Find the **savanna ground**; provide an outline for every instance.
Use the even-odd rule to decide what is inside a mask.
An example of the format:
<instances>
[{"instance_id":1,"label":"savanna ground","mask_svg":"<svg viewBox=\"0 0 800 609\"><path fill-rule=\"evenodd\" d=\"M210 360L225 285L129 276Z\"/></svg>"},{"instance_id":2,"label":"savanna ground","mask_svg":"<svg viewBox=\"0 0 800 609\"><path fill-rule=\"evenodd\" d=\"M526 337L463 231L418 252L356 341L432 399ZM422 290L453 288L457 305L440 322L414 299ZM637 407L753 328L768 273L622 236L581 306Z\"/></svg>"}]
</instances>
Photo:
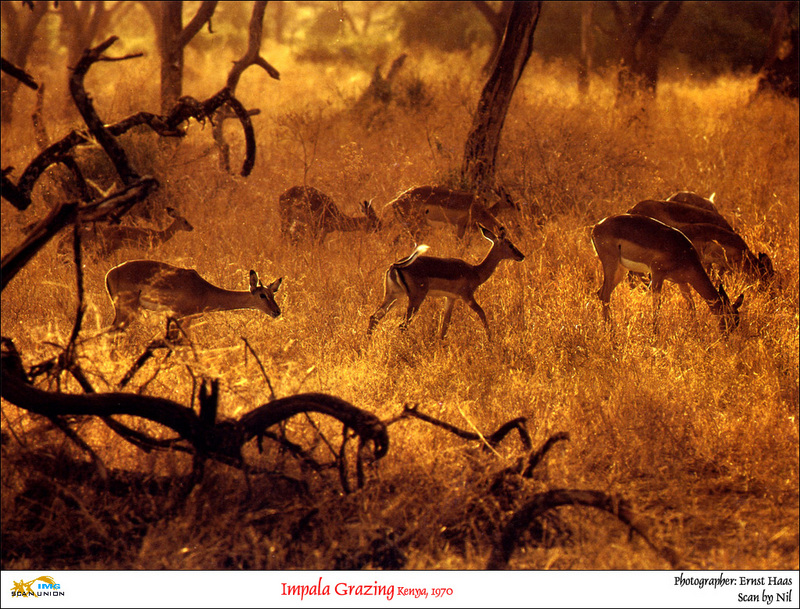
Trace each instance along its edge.
<instances>
[{"instance_id":1,"label":"savanna ground","mask_svg":"<svg viewBox=\"0 0 800 609\"><path fill-rule=\"evenodd\" d=\"M114 317L103 283L105 271L128 258L146 257L192 268L217 286L244 290L251 267L266 281L285 277L277 298L284 314L277 321L253 310L210 314L192 331L193 346L147 364L128 389L191 404L198 377L221 379L221 416L236 416L270 399L269 379L277 397L310 391L330 392L389 421L408 404L461 428L489 433L510 419L524 415L536 447L556 432L569 432L570 440L554 447L529 480L520 478L513 505L501 503L487 491L493 476L524 454L516 436L507 438L495 454L416 419L391 424L389 454L370 471L365 488L344 495L335 472L313 473L266 441L263 455L248 447L247 459L282 476L253 475L250 498L241 472L214 464L183 506L165 516L165 496L144 490L122 497L68 484L34 465L44 455L86 457L45 421L3 402L2 568L246 569L337 568L477 569L485 567L498 528L533 493L559 488L596 489L629 500L655 546L673 551L682 569L798 569L798 105L768 97L751 103L754 77L728 75L706 83L665 77L654 102L643 112L615 106L612 77L595 77L588 98L578 98L573 71L532 59L517 90L504 130L498 176L522 204L522 213L502 216L516 245L527 255L523 263L504 262L477 293L496 338L489 344L478 318L460 302L445 341L434 338L443 302L428 300L405 334L396 328L405 304L397 305L368 340L366 322L383 296L383 273L391 262L410 253L413 244L382 206L407 187L453 180L481 88L480 61L461 56L408 58L390 106L353 109L369 72L297 63L275 54L269 60L282 68L280 83L248 70L237 96L263 112L254 118L259 154L253 175L246 179L220 171L209 128L194 124L180 146L161 143L149 132L120 138L140 173L157 176L162 186L149 203L178 208L196 227L153 252L122 250L108 260L86 260L86 337L99 333ZM603 274L588 237L592 224L645 198L662 198L681 188L711 195L755 252L767 251L780 275L779 284L762 291L742 276L724 276L729 295L745 294L740 327L726 337L701 301L693 319L676 288L668 284L655 335L649 293L622 283L611 298L615 330L604 324L597 295ZM510 566L522 569L665 569L671 565L611 516L587 508L563 507L553 512L514 554ZM51 241L2 293L2 335L13 338L29 366L53 356L69 337L76 307L74 268ZM387 224L380 233L334 233L323 245L290 246L280 236L276 199L283 190L302 181L333 195L345 212L356 216L358 201L371 198ZM156 69L132 62L93 66L86 83L107 122L156 106ZM111 391L150 339L163 330L163 317L151 313L121 336L102 335L81 345L78 359L98 390ZM76 427L109 467L160 476L187 474L191 461L180 453L141 453L97 421L85 420ZM57 189L43 181L34 192L37 203L23 214L3 203L2 253L21 240L21 227L44 214ZM24 167L37 152L26 109L3 137L3 166ZM479 261L490 245L476 234L464 244L446 229L426 236L432 254ZM185 91L202 99L221 87L226 69L192 57ZM55 86L48 103L48 130L55 139L74 125ZM325 456L326 447L304 416L289 421L288 436ZM313 415L325 436L338 442L340 427ZM241 131L232 124L227 132L236 156L242 152ZM67 391L80 390L63 376Z\"/></svg>"}]
</instances>

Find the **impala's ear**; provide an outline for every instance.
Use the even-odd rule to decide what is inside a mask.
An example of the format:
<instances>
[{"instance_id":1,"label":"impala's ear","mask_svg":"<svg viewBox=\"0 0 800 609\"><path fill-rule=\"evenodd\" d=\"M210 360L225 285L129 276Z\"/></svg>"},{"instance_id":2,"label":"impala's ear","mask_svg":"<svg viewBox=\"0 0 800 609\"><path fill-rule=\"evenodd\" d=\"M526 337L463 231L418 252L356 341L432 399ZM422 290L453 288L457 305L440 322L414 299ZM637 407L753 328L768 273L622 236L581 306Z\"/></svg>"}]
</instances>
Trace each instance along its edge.
<instances>
[{"instance_id":1,"label":"impala's ear","mask_svg":"<svg viewBox=\"0 0 800 609\"><path fill-rule=\"evenodd\" d=\"M720 283L718 291L722 299L726 302L730 302L730 300L726 292L722 283Z\"/></svg>"},{"instance_id":2,"label":"impala's ear","mask_svg":"<svg viewBox=\"0 0 800 609\"><path fill-rule=\"evenodd\" d=\"M259 280L258 275L254 270L250 270L249 274L250 290L253 291L257 288L259 284Z\"/></svg>"},{"instance_id":3,"label":"impala's ear","mask_svg":"<svg viewBox=\"0 0 800 609\"><path fill-rule=\"evenodd\" d=\"M481 224L479 222L478 226L482 233L485 238L493 242L497 239L497 238L494 233L487 228Z\"/></svg>"},{"instance_id":4,"label":"impala's ear","mask_svg":"<svg viewBox=\"0 0 800 609\"><path fill-rule=\"evenodd\" d=\"M743 302L744 295L742 292L736 300L732 305L733 310L736 311L740 308Z\"/></svg>"},{"instance_id":5,"label":"impala's ear","mask_svg":"<svg viewBox=\"0 0 800 609\"><path fill-rule=\"evenodd\" d=\"M269 288L272 293L273 293L277 292L282 282L283 278L281 277L270 284Z\"/></svg>"}]
</instances>

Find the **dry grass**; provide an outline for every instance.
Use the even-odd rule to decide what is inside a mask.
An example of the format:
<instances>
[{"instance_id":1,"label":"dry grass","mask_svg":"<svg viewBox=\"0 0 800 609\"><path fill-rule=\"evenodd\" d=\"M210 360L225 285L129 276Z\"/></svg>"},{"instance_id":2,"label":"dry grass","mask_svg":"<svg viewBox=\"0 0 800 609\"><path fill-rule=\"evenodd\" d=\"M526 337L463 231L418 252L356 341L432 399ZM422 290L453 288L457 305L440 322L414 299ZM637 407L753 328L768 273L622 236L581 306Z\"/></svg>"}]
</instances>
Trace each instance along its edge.
<instances>
[{"instance_id":1,"label":"dry grass","mask_svg":"<svg viewBox=\"0 0 800 609\"><path fill-rule=\"evenodd\" d=\"M108 325L113 315L102 282L108 267L131 257L149 257L197 269L209 282L244 290L250 267L267 280L286 278L277 298L285 314L277 322L252 311L210 314L193 332L194 346L140 372L131 389L191 404L194 375L222 380L221 416L236 416L269 399L269 390L255 361L244 353L243 337L254 347L279 397L303 391L328 391L388 420L407 403L458 426L489 433L509 419L525 415L536 447L554 432L568 431L572 441L557 445L530 480L519 481L515 506L534 493L553 488L596 489L628 498L657 546L673 549L684 567L702 569L798 569L798 104L768 99L748 103L754 80L728 76L708 84L665 82L649 111L614 108L611 81L595 80L590 98L578 99L572 73L533 62L520 85L504 130L499 175L526 207L520 217L507 217L516 244L527 256L523 263L504 262L478 293L497 339L489 345L477 316L458 305L446 340L434 339L442 302L427 301L405 335L397 330L397 306L368 341L367 319L382 298L382 276L388 264L411 251L411 241L392 223L380 235L335 234L323 245L292 248L279 237L276 206L279 192L304 180L332 195L347 214L357 214L357 201L373 199L378 209L409 186L447 181L455 174L480 87L476 67L456 57L409 61L399 91L422 90L426 103L414 108L397 103L374 113L368 123L349 109L366 82L363 75L283 62L281 84L249 76L240 84L240 97L264 111L256 120L259 155L254 174L246 179L220 173L208 130L195 126L180 147L159 144L149 135L122 138L138 169L156 175L162 184L153 204L177 207L196 227L153 252L120 251L113 260L86 263L87 336ZM3 403L3 568L323 569L368 566L420 569L473 569L485 566L495 532L512 509L487 494L491 477L523 454L514 436L493 455L413 418L390 426L391 448L364 490L342 496L336 475L311 473L267 443L263 455L248 447L248 459L287 477L254 476L254 498L248 498L241 473L216 465L178 513L163 516L164 498L152 490L121 497L67 484L24 465L35 451L78 455L63 437L23 411ZM587 235L591 224L644 198L657 198L683 188L711 194L755 251L768 251L781 275L781 285L761 292L741 277L724 278L731 295L745 294L741 328L725 337L704 305L693 320L676 289L667 287L658 334L653 334L649 294L622 284L611 298L615 329L604 326L596 294L603 276ZM76 305L72 263L60 261L51 242L3 292L2 336L12 337L30 365L52 356L69 335ZM663 569L669 565L607 515L572 506L544 523L550 535L516 552L512 567L541 569ZM79 360L99 390L111 390L164 320L152 314L121 337L100 336L81 347ZM139 453L94 421L79 428L109 466L159 477L188 471L185 456ZM21 239L20 226L44 214L48 184L41 184L34 209L21 215L4 206L2 225L3 254ZM432 254L479 260L489 245L476 235L465 245L446 232L429 235ZM140 107L139 88L114 93L93 89L103 114L114 119ZM26 124L3 140L4 165L23 166L36 152ZM289 436L319 445L305 418L290 421ZM237 154L242 138L233 126L227 132ZM302 493L288 477L305 481L309 491ZM531 220L536 206L545 218L540 226ZM317 416L329 438L338 431Z\"/></svg>"}]
</instances>

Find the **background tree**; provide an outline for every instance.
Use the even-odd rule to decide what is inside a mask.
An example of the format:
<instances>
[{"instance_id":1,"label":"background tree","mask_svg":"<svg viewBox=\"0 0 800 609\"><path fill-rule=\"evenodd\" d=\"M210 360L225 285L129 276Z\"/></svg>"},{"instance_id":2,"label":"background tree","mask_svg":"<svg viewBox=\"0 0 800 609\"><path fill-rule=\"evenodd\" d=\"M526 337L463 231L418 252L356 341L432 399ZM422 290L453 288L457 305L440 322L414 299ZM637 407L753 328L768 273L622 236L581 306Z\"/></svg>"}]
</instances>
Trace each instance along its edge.
<instances>
[{"instance_id":1,"label":"background tree","mask_svg":"<svg viewBox=\"0 0 800 609\"><path fill-rule=\"evenodd\" d=\"M102 36L107 30L109 22L112 16L121 9L129 5L129 3L121 2L112 3L108 7L106 2L100 0L77 2L73 0L60 1L58 5L61 15L61 41L67 50L67 66L74 67L78 62L83 52L93 44L95 40Z\"/></svg>"},{"instance_id":2,"label":"background tree","mask_svg":"<svg viewBox=\"0 0 800 609\"><path fill-rule=\"evenodd\" d=\"M493 9L489 2L478 0L473 0L472 4L481 14L484 17L491 28L494 38L490 52L484 65L481 71L488 71L501 44L510 13L513 5L512 1L503 1L497 11Z\"/></svg>"},{"instance_id":3,"label":"background tree","mask_svg":"<svg viewBox=\"0 0 800 609\"><path fill-rule=\"evenodd\" d=\"M217 1L204 0L200 5L195 15L187 25L183 26L183 1L141 2L142 6L148 11L154 24L161 61L161 111L166 114L182 94L182 88L184 61L184 50L187 45L207 22L209 23L218 3Z\"/></svg>"},{"instance_id":4,"label":"background tree","mask_svg":"<svg viewBox=\"0 0 800 609\"><path fill-rule=\"evenodd\" d=\"M594 44L593 21L593 17L595 1L584 0L581 4L581 33L580 50L578 68L578 89L581 94L587 94L589 87L589 75L592 65L592 57Z\"/></svg>"},{"instance_id":5,"label":"background tree","mask_svg":"<svg viewBox=\"0 0 800 609\"><path fill-rule=\"evenodd\" d=\"M532 53L534 34L541 10L541 2L518 1L513 4L501 46L498 52L490 75L483 89L466 143L462 168L462 180L480 192L493 187L496 159L503 125L516 86Z\"/></svg>"},{"instance_id":6,"label":"background tree","mask_svg":"<svg viewBox=\"0 0 800 609\"><path fill-rule=\"evenodd\" d=\"M648 2L638 1L625 3L613 1L609 3L613 11L617 27L621 57L617 85L618 98L632 95L639 91L647 91L654 94L657 85L661 43L679 13L682 2L678 1L658 2Z\"/></svg>"},{"instance_id":7,"label":"background tree","mask_svg":"<svg viewBox=\"0 0 800 609\"><path fill-rule=\"evenodd\" d=\"M2 19L5 25L5 29L3 33L3 57L19 68L25 69L32 46L35 39L34 33L48 10L48 2L36 2L24 3L2 2L0 8ZM14 98L19 87L20 81L4 73L0 79L0 123L7 124L12 121Z\"/></svg>"},{"instance_id":8,"label":"background tree","mask_svg":"<svg viewBox=\"0 0 800 609\"><path fill-rule=\"evenodd\" d=\"M757 88L757 92L771 91L794 98L798 98L798 28L796 24L792 25L792 15L797 9L798 1L782 1L775 4L773 22L770 34L770 39L764 64L760 72Z\"/></svg>"}]
</instances>

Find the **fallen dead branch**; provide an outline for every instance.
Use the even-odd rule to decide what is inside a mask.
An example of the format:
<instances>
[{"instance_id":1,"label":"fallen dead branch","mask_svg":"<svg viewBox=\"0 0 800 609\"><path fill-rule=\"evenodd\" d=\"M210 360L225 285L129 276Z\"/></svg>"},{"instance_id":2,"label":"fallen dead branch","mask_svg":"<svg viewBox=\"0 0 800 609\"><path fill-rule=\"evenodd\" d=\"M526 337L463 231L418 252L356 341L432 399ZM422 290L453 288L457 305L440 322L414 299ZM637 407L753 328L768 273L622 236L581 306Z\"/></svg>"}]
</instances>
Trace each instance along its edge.
<instances>
[{"instance_id":1,"label":"fallen dead branch","mask_svg":"<svg viewBox=\"0 0 800 609\"><path fill-rule=\"evenodd\" d=\"M531 449L531 441L530 436L525 426L526 419L522 417L515 418L501 425L494 433L487 435L482 435L464 430L419 411L417 406L405 405L402 413L393 422L406 418L416 418L446 430L463 439L474 441L486 442L490 448L495 448L514 428L518 431L521 441L526 449Z\"/></svg>"},{"instance_id":2,"label":"fallen dead branch","mask_svg":"<svg viewBox=\"0 0 800 609\"><path fill-rule=\"evenodd\" d=\"M637 534L663 558L670 563L671 568L676 568L674 556L668 551L657 548L649 539L635 520L631 508L625 500L600 491L564 489L556 489L536 494L515 512L503 529L494 546L486 568L492 570L505 569L515 548L532 522L548 511L561 506L586 506L601 510L611 514L627 525L631 532Z\"/></svg>"},{"instance_id":3,"label":"fallen dead branch","mask_svg":"<svg viewBox=\"0 0 800 609\"><path fill-rule=\"evenodd\" d=\"M372 456L376 461L387 454L389 445L387 427L376 416L337 397L319 393L310 393L280 398L255 408L237 420L216 421L216 403L218 392L213 383L210 391L201 390L201 406L199 415L191 409L167 399L123 393L69 394L43 391L30 385L19 355L9 339L3 339L2 362L2 397L20 408L48 417L61 417L69 415L88 415L106 417L117 415L128 415L157 423L171 429L190 445L196 461L191 487L200 478L204 461L210 457L240 469L247 469L241 450L248 441L266 436L269 428L297 414L315 412L337 419L344 425L343 444L349 429L359 438L358 458L360 467L368 447L372 446Z\"/></svg>"}]
</instances>

